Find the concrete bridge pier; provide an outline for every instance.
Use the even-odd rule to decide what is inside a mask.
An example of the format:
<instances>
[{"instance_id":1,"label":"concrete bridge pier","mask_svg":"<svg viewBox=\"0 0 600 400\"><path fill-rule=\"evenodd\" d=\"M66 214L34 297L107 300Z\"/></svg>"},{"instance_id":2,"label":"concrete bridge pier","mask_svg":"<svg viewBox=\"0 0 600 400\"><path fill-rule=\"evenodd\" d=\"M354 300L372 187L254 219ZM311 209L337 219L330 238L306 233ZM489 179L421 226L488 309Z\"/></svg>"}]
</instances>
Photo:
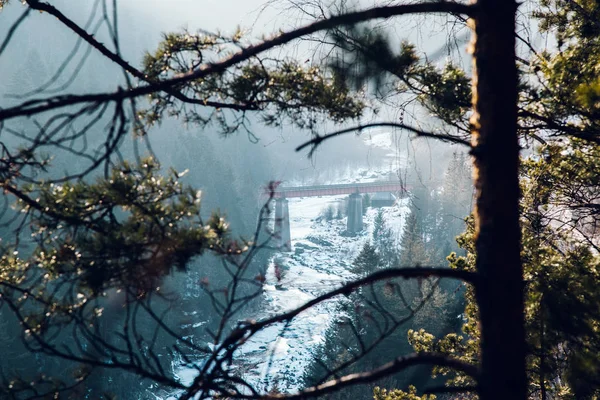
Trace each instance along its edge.
<instances>
[{"instance_id":1,"label":"concrete bridge pier","mask_svg":"<svg viewBox=\"0 0 600 400\"><path fill-rule=\"evenodd\" d=\"M275 226L274 233L277 247L282 251L288 252L292 250L291 245L290 223L289 216L289 211L288 200L284 198L276 198L275 205Z\"/></svg>"},{"instance_id":2,"label":"concrete bridge pier","mask_svg":"<svg viewBox=\"0 0 600 400\"><path fill-rule=\"evenodd\" d=\"M360 193L352 193L349 197L347 212L348 213L347 222L347 231L354 233L359 232L363 229L362 208L362 197Z\"/></svg>"}]
</instances>

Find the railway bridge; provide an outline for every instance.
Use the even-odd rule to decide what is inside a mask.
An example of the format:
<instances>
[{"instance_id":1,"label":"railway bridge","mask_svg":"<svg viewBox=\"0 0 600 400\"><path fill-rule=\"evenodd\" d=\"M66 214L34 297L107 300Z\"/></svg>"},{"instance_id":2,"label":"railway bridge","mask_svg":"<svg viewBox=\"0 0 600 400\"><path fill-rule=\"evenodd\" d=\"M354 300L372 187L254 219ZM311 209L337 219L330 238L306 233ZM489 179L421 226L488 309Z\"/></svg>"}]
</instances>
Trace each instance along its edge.
<instances>
[{"instance_id":1,"label":"railway bridge","mask_svg":"<svg viewBox=\"0 0 600 400\"><path fill-rule=\"evenodd\" d=\"M363 229L362 212L362 198L361 194L382 192L399 193L406 191L409 187L397 181L386 181L384 182L372 182L328 185L320 185L296 187L277 187L274 191L273 195L275 199L275 237L277 238L279 247L284 251L291 251L291 240L288 198L326 196L348 194L349 198L347 210L347 230L350 232L358 232Z\"/></svg>"}]
</instances>

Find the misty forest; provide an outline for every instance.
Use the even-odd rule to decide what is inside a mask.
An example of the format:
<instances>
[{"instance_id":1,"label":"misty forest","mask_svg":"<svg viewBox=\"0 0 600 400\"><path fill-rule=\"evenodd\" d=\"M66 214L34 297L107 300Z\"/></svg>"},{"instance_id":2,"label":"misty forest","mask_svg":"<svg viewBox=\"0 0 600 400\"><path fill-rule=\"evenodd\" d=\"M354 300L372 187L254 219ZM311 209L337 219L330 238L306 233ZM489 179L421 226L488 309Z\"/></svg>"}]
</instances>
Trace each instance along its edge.
<instances>
[{"instance_id":1,"label":"misty forest","mask_svg":"<svg viewBox=\"0 0 600 400\"><path fill-rule=\"evenodd\" d=\"M0 0L0 399L189 400L193 399L486 400L600 400L600 0L79 0Z\"/></svg>"}]
</instances>

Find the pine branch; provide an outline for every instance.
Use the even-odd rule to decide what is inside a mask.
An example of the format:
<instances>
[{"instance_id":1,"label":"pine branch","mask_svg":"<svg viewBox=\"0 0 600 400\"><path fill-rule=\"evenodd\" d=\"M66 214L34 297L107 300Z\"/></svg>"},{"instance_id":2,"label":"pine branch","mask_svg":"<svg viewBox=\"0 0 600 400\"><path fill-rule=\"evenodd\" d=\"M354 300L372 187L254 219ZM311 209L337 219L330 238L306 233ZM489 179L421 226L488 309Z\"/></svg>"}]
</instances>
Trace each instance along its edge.
<instances>
[{"instance_id":1,"label":"pine branch","mask_svg":"<svg viewBox=\"0 0 600 400\"><path fill-rule=\"evenodd\" d=\"M536 127L540 129L544 128L558 132L556 136L567 135L594 143L600 144L600 134L597 132L590 132L568 123L561 123L549 117L535 113L529 110L521 109L519 111L519 117L528 118L539 121L545 125Z\"/></svg>"},{"instance_id":2,"label":"pine branch","mask_svg":"<svg viewBox=\"0 0 600 400\"><path fill-rule=\"evenodd\" d=\"M169 92L172 87L205 77L212 74L221 73L233 66L274 48L288 43L301 37L339 26L353 24L374 19L384 19L396 16L427 13L445 13L475 15L476 6L443 1L417 3L392 6L377 7L361 11L334 16L279 35L271 39L265 40L258 44L250 46L221 61L203 65L192 71L160 82L155 82L129 90L125 91L120 88L115 92L80 95L65 95L28 101L14 107L0 110L0 121L23 116L29 116L77 104L89 102L103 102L118 101L147 95L159 91ZM37 0L27 0L38 7L41 3Z\"/></svg>"}]
</instances>

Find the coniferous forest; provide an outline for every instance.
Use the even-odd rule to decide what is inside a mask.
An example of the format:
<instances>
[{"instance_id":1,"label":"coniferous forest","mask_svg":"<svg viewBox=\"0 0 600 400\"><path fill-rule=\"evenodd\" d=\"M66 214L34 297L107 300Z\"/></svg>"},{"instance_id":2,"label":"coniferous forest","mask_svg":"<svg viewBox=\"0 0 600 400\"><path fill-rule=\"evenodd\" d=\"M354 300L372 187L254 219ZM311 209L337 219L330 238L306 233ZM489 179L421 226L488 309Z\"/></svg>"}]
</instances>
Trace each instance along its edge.
<instances>
[{"instance_id":1,"label":"coniferous forest","mask_svg":"<svg viewBox=\"0 0 600 400\"><path fill-rule=\"evenodd\" d=\"M527 400L592 400L600 398L600 5L596 0L479 0L467 1L261 0L209 2L138 0L0 0L0 399L222 399Z\"/></svg>"}]
</instances>

